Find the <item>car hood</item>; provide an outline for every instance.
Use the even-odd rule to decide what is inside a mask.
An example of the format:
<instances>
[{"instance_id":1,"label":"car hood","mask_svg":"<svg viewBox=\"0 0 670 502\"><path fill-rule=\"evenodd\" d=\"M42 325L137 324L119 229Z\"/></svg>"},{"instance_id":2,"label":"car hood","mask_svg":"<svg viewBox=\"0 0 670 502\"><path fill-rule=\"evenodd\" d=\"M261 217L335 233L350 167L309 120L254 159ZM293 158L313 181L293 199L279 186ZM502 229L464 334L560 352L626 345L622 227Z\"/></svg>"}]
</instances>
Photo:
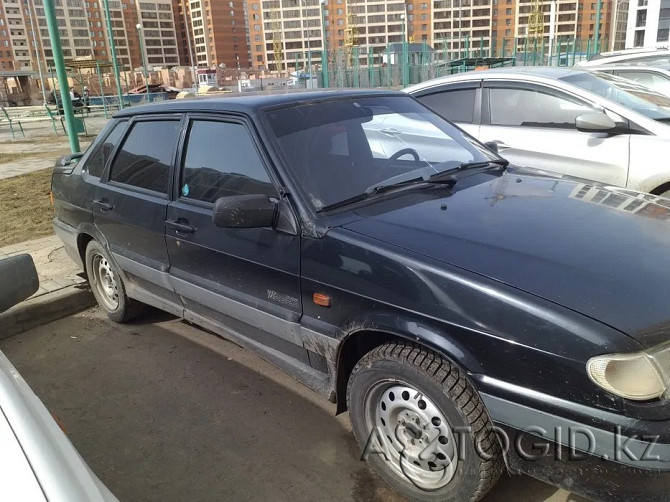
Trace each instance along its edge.
<instances>
[{"instance_id":1,"label":"car hood","mask_svg":"<svg viewBox=\"0 0 670 502\"><path fill-rule=\"evenodd\" d=\"M344 224L344 228L491 278L546 299L600 321L631 336L644 345L651 345L670 338L670 274L670 200L625 189L609 188L599 184L534 170L516 168L501 174L482 174L458 183L452 192L435 190L440 194L429 196L419 190L358 209L360 219Z\"/></svg>"}]
</instances>

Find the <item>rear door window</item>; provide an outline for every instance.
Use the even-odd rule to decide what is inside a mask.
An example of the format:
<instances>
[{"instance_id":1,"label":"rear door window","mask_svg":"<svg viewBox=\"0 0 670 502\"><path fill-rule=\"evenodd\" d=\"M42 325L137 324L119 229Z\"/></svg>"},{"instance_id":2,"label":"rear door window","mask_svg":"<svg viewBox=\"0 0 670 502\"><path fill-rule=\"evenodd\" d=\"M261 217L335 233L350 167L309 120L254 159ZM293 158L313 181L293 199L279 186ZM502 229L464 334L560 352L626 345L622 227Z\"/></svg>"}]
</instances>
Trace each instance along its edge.
<instances>
[{"instance_id":1,"label":"rear door window","mask_svg":"<svg viewBox=\"0 0 670 502\"><path fill-rule=\"evenodd\" d=\"M174 152L179 138L180 120L152 120L150 121L141 121L134 123L123 144L112 164L110 175L110 181L162 194L168 194L169 183Z\"/></svg>"}]
</instances>

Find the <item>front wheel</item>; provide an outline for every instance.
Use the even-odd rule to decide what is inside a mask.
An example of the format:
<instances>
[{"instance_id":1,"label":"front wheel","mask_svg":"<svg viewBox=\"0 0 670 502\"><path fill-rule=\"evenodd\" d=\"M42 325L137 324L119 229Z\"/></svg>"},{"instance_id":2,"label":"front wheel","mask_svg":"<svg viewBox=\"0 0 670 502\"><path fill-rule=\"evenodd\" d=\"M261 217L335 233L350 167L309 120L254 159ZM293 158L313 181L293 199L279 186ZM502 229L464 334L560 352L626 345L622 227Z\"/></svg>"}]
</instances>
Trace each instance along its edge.
<instances>
[{"instance_id":1,"label":"front wheel","mask_svg":"<svg viewBox=\"0 0 670 502\"><path fill-rule=\"evenodd\" d=\"M426 501L477 501L496 483L503 469L502 452L491 421L481 399L462 371L452 363L434 352L409 343L397 342L377 347L362 358L354 368L348 384L347 398L354 434L363 451L363 455L384 480L408 499Z\"/></svg>"}]
</instances>

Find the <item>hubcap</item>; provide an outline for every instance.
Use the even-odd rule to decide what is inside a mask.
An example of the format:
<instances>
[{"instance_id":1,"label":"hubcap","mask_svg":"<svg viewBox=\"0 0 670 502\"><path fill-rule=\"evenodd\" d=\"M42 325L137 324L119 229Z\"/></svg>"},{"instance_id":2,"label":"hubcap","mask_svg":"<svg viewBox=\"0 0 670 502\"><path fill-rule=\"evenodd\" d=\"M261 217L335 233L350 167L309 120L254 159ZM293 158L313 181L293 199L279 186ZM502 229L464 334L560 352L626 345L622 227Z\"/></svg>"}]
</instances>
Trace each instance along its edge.
<instances>
[{"instance_id":1,"label":"hubcap","mask_svg":"<svg viewBox=\"0 0 670 502\"><path fill-rule=\"evenodd\" d=\"M454 475L458 459L456 454L458 450L453 433L444 415L427 396L415 388L405 383L396 381L386 381L375 384L368 392L365 399L365 411L368 430L372 432L376 427L383 437L379 438L386 445L379 445L388 453L387 464L394 472L423 490L432 491L442 488L450 482Z\"/></svg>"},{"instance_id":2,"label":"hubcap","mask_svg":"<svg viewBox=\"0 0 670 502\"><path fill-rule=\"evenodd\" d=\"M113 270L105 257L98 254L92 259L92 268L94 279L94 285L102 302L107 309L114 310L119 306L118 288Z\"/></svg>"}]
</instances>

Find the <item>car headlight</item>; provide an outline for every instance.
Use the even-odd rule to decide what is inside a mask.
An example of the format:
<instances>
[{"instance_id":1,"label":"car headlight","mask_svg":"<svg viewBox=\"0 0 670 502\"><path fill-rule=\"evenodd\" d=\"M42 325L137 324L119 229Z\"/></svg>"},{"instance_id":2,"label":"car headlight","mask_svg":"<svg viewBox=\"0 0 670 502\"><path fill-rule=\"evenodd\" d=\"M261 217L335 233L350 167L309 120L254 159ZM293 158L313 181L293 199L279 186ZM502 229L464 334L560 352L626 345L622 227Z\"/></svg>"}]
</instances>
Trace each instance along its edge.
<instances>
[{"instance_id":1,"label":"car headlight","mask_svg":"<svg viewBox=\"0 0 670 502\"><path fill-rule=\"evenodd\" d=\"M646 351L630 354L615 354L598 356L590 359L587 364L587 371L591 379L598 385L607 391L630 400L643 401L667 396L670 388L670 344L663 345Z\"/></svg>"}]
</instances>

